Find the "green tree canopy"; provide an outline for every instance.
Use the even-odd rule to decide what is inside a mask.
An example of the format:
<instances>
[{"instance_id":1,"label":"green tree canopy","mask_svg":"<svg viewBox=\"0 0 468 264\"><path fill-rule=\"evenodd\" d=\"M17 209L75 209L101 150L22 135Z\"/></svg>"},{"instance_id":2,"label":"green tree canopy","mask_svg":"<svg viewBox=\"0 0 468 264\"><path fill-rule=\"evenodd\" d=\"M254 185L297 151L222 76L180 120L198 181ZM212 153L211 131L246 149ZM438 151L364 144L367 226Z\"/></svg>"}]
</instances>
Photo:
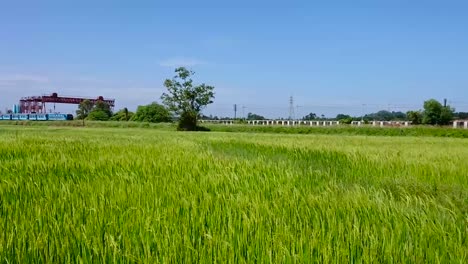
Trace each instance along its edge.
<instances>
[{"instance_id":1,"label":"green tree canopy","mask_svg":"<svg viewBox=\"0 0 468 264\"><path fill-rule=\"evenodd\" d=\"M468 119L468 112L456 112L458 113L454 113L454 118L461 119Z\"/></svg>"},{"instance_id":2,"label":"green tree canopy","mask_svg":"<svg viewBox=\"0 0 468 264\"><path fill-rule=\"evenodd\" d=\"M110 118L109 114L103 110L97 109L98 110L93 110L91 111L86 119L86 120L101 121L108 121Z\"/></svg>"},{"instance_id":3,"label":"green tree canopy","mask_svg":"<svg viewBox=\"0 0 468 264\"><path fill-rule=\"evenodd\" d=\"M407 115L407 119L412 122L413 125L421 124L422 122L423 114L419 111L408 111L406 115Z\"/></svg>"},{"instance_id":4,"label":"green tree canopy","mask_svg":"<svg viewBox=\"0 0 468 264\"><path fill-rule=\"evenodd\" d=\"M405 113L401 112L396 112L392 111L392 112L385 110L381 110L375 113L367 114L364 117L364 119L375 120L387 121L398 120L403 120L407 118Z\"/></svg>"},{"instance_id":5,"label":"green tree canopy","mask_svg":"<svg viewBox=\"0 0 468 264\"><path fill-rule=\"evenodd\" d=\"M430 99L424 102L424 109L422 122L425 124L438 125L447 125L453 119L454 109L447 105L448 106L443 106L440 102L434 99Z\"/></svg>"},{"instance_id":6,"label":"green tree canopy","mask_svg":"<svg viewBox=\"0 0 468 264\"><path fill-rule=\"evenodd\" d=\"M309 113L309 114L303 117L302 119L305 120L313 120L317 119L317 115L314 113Z\"/></svg>"},{"instance_id":7,"label":"green tree canopy","mask_svg":"<svg viewBox=\"0 0 468 264\"><path fill-rule=\"evenodd\" d=\"M78 109L76 112L77 116L77 119L83 119L87 118L89 114L92 110L94 106L92 102L89 100L85 100L79 104Z\"/></svg>"},{"instance_id":8,"label":"green tree canopy","mask_svg":"<svg viewBox=\"0 0 468 264\"><path fill-rule=\"evenodd\" d=\"M151 103L152 104L142 106L138 106L136 113L132 116L131 120L133 121L148 122L158 123L159 122L170 122L172 121L172 117L168 109L162 105L155 102Z\"/></svg>"},{"instance_id":9,"label":"green tree canopy","mask_svg":"<svg viewBox=\"0 0 468 264\"><path fill-rule=\"evenodd\" d=\"M249 112L247 116L247 120L265 120L265 117L257 114L251 113Z\"/></svg>"},{"instance_id":10,"label":"green tree canopy","mask_svg":"<svg viewBox=\"0 0 468 264\"><path fill-rule=\"evenodd\" d=\"M127 110L129 109L125 108L123 109L122 109L113 114L113 115L110 119L110 120L115 121L127 121L131 120L131 119L134 114L133 112Z\"/></svg>"},{"instance_id":11,"label":"green tree canopy","mask_svg":"<svg viewBox=\"0 0 468 264\"><path fill-rule=\"evenodd\" d=\"M439 121L438 123L441 125L447 125L453 120L454 114L454 109L449 106L447 106L442 108L440 116Z\"/></svg>"},{"instance_id":12,"label":"green tree canopy","mask_svg":"<svg viewBox=\"0 0 468 264\"><path fill-rule=\"evenodd\" d=\"M341 122L339 123L346 124L351 124L353 120L353 119L350 115L342 114L338 114L335 119L339 121Z\"/></svg>"},{"instance_id":13,"label":"green tree canopy","mask_svg":"<svg viewBox=\"0 0 468 264\"><path fill-rule=\"evenodd\" d=\"M89 113L87 118L86 119L90 120L103 121L107 121L111 118L112 114L112 110L108 104L102 101L97 101L94 105L92 109Z\"/></svg>"},{"instance_id":14,"label":"green tree canopy","mask_svg":"<svg viewBox=\"0 0 468 264\"><path fill-rule=\"evenodd\" d=\"M164 85L167 89L167 93L163 93L161 98L170 111L174 112L175 114L179 116L179 121L178 130L197 130L197 121L201 111L205 107L209 104L213 103L214 95L214 87L205 84L193 85L193 81L190 77L194 75L194 71L190 71L183 67L175 69L176 75L171 79L166 79Z\"/></svg>"},{"instance_id":15,"label":"green tree canopy","mask_svg":"<svg viewBox=\"0 0 468 264\"><path fill-rule=\"evenodd\" d=\"M77 119L81 119L106 121L109 120L112 115L112 111L109 105L106 103L102 101L98 101L94 104L89 100L85 100L79 104L77 112Z\"/></svg>"},{"instance_id":16,"label":"green tree canopy","mask_svg":"<svg viewBox=\"0 0 468 264\"><path fill-rule=\"evenodd\" d=\"M338 120L351 119L353 118L349 115L345 114L338 114L335 119Z\"/></svg>"}]
</instances>

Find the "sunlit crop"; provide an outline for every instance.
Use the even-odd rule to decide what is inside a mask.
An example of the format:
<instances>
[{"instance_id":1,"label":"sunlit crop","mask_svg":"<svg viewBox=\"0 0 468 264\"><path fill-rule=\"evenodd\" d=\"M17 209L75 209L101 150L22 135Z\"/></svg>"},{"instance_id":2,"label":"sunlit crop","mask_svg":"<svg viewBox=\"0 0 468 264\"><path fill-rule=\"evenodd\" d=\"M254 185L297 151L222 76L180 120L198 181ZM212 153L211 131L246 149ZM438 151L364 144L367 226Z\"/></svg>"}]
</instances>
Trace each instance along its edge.
<instances>
[{"instance_id":1,"label":"sunlit crop","mask_svg":"<svg viewBox=\"0 0 468 264\"><path fill-rule=\"evenodd\" d=\"M256 263L347 263L352 262L383 263L468 263L468 139L425 137L389 137L322 135L294 135L208 132L202 133L182 133L136 128L60 128L5 126L0 129L0 262L11 263L119 262L174 263Z\"/></svg>"}]
</instances>

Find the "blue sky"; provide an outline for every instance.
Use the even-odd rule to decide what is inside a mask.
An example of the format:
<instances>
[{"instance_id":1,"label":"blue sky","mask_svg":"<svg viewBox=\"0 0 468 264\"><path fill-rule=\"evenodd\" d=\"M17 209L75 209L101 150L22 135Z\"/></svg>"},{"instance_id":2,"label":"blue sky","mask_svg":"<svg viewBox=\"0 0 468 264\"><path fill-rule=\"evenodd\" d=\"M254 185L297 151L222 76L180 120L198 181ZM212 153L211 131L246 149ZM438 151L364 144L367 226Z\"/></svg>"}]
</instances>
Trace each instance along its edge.
<instances>
[{"instance_id":1,"label":"blue sky","mask_svg":"<svg viewBox=\"0 0 468 264\"><path fill-rule=\"evenodd\" d=\"M302 116L310 112L332 116L342 112L356 115L381 109L406 111L421 108L424 99L433 98L441 100L445 98L460 111L468 111L468 1L376 1L228 1L34 1L0 1L0 111L10 106L23 96L57 92L62 95L103 96L117 99L117 108L126 107L133 109L138 105L158 100L164 89L163 80L172 76L175 66L187 66L197 73L194 80L216 86L216 102L205 110L206 114L232 115L232 104L238 104L239 114L253 112L273 118L288 115L289 96L294 95L296 115ZM73 111L74 107L60 106L63 111Z\"/></svg>"}]
</instances>

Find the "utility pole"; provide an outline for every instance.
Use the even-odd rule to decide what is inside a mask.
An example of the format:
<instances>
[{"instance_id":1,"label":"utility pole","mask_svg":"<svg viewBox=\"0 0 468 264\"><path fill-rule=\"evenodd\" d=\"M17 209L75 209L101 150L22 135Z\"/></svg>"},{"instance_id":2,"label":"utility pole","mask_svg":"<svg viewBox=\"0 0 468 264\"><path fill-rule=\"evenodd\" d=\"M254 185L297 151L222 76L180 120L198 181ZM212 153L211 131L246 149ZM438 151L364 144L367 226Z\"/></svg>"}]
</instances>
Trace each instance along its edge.
<instances>
[{"instance_id":1,"label":"utility pole","mask_svg":"<svg viewBox=\"0 0 468 264\"><path fill-rule=\"evenodd\" d=\"M234 121L236 119L237 115L237 104L234 104Z\"/></svg>"},{"instance_id":2,"label":"utility pole","mask_svg":"<svg viewBox=\"0 0 468 264\"><path fill-rule=\"evenodd\" d=\"M289 105L289 120L295 119L294 118L294 103L293 96L290 96Z\"/></svg>"}]
</instances>

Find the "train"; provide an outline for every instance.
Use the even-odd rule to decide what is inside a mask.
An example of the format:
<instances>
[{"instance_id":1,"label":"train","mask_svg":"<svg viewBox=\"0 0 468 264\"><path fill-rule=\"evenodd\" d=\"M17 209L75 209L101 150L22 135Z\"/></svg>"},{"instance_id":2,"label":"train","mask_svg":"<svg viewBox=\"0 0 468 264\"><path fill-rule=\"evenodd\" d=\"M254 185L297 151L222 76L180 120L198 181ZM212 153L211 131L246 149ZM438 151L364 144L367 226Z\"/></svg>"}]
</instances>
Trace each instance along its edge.
<instances>
[{"instance_id":1,"label":"train","mask_svg":"<svg viewBox=\"0 0 468 264\"><path fill-rule=\"evenodd\" d=\"M0 121L3 120L24 121L64 121L73 120L73 115L71 114L3 114L1 115L0 116Z\"/></svg>"}]
</instances>

